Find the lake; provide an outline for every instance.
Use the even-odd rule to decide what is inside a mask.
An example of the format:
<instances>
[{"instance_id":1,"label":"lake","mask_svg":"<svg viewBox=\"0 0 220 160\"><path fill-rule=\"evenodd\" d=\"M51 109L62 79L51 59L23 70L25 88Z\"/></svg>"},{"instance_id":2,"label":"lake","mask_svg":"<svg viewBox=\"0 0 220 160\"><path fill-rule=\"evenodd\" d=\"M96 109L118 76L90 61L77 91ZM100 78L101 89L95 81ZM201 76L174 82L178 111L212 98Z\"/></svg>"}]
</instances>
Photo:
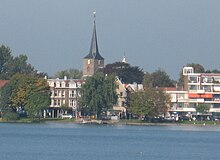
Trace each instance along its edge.
<instances>
[{"instance_id":1,"label":"lake","mask_svg":"<svg viewBox=\"0 0 220 160\"><path fill-rule=\"evenodd\" d=\"M220 126L146 126L110 125L83 125L68 123L25 124L4 123L0 123L0 159L3 160L143 160L172 160L176 159L181 160L189 160L187 159L197 160L218 159L220 156Z\"/></svg>"}]
</instances>

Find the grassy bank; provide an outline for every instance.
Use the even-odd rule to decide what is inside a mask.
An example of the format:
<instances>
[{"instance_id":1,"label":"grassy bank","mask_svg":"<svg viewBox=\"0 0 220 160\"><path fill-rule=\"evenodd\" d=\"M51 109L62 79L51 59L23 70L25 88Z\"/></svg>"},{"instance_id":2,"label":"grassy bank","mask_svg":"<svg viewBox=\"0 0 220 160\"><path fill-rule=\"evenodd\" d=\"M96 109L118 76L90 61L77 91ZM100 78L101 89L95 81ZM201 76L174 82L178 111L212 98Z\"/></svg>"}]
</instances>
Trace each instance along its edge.
<instances>
[{"instance_id":1,"label":"grassy bank","mask_svg":"<svg viewBox=\"0 0 220 160\"><path fill-rule=\"evenodd\" d=\"M220 121L188 121L168 122L159 122L151 123L153 122L142 121L137 119L133 119L131 120L127 120L109 121L102 121L106 123L103 124L112 124L133 125L204 125L202 126L209 125L219 125L220 127ZM7 123L50 123L48 122L54 123L52 122L61 123L77 123L79 122L74 119L76 118L70 119L52 118L48 118L34 119L35 120L28 118L20 118L16 120L9 120L0 118L0 122Z\"/></svg>"},{"instance_id":2,"label":"grassy bank","mask_svg":"<svg viewBox=\"0 0 220 160\"><path fill-rule=\"evenodd\" d=\"M24 118L20 118L16 120L14 120L4 119L0 118L0 122L9 123L44 123L51 122L55 122L59 123L60 121L60 123L75 122L75 119L69 119L53 118L42 118L38 119Z\"/></svg>"}]
</instances>

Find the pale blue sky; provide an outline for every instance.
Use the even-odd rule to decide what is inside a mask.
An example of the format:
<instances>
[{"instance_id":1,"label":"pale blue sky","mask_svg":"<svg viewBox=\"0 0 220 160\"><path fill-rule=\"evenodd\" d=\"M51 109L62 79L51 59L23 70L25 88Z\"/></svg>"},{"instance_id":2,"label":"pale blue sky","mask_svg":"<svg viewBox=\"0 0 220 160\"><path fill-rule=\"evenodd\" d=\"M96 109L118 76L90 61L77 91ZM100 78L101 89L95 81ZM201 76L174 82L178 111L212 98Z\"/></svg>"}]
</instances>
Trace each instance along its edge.
<instances>
[{"instance_id":1,"label":"pale blue sky","mask_svg":"<svg viewBox=\"0 0 220 160\"><path fill-rule=\"evenodd\" d=\"M132 65L140 66L145 71L152 72L159 68L164 69L173 79L177 79L181 68L188 63L200 63L207 69L220 69L220 0L9 0L0 0L0 43L4 44L10 47L15 55L24 53L29 57L29 62L37 69L52 75L56 72L62 70L72 68L82 69L82 59L89 51L93 25L93 11L97 12L96 20L99 48L101 54L105 59L105 64L111 63L121 60L125 52L128 62Z\"/></svg>"}]
</instances>

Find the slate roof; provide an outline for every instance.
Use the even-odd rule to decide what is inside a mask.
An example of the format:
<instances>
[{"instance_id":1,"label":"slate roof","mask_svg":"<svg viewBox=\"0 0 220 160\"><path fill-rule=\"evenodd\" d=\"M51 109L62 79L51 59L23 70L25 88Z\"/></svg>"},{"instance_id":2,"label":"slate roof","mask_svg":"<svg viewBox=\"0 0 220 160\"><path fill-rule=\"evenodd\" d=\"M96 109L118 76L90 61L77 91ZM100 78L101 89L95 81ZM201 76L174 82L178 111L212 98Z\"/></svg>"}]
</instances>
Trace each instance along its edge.
<instances>
[{"instance_id":1,"label":"slate roof","mask_svg":"<svg viewBox=\"0 0 220 160\"><path fill-rule=\"evenodd\" d=\"M91 59L104 60L104 59L100 54L98 48L97 36L96 31L96 25L94 20L94 25L92 39L91 44L90 51L88 55L83 58L86 59Z\"/></svg>"}]
</instances>

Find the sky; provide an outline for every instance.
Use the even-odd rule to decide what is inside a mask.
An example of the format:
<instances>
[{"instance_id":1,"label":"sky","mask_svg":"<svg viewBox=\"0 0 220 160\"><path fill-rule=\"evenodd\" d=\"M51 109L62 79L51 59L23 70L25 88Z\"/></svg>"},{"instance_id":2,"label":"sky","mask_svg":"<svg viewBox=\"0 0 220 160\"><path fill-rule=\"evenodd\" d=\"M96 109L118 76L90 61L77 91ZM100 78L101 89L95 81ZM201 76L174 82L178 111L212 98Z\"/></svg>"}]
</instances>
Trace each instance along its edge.
<instances>
[{"instance_id":1,"label":"sky","mask_svg":"<svg viewBox=\"0 0 220 160\"><path fill-rule=\"evenodd\" d=\"M96 26L100 53L105 59L105 64L113 63L117 61L121 61L125 53L128 63L134 66L138 66L145 71L150 73L160 69L164 70L169 75L171 79L177 80L182 67L189 63L198 63L203 65L205 69L220 69L220 0L61 0L0 0L0 44L3 44L11 48L13 57L25 53L28 57L28 62L40 71L53 75L58 71L74 68L82 70L82 60L89 52L93 28L93 12L96 11Z\"/></svg>"}]
</instances>

